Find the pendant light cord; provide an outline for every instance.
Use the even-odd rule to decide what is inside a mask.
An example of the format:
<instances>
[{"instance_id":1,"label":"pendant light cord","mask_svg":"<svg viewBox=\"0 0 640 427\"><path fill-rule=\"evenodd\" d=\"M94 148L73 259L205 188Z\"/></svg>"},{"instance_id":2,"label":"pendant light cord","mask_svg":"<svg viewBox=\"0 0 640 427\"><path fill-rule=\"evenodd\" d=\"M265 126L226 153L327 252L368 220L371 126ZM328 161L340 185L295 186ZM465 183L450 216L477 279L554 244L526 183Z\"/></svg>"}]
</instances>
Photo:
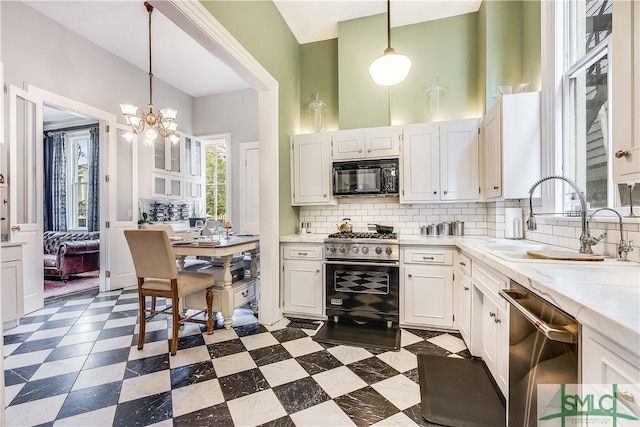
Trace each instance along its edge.
<instances>
[{"instance_id":1,"label":"pendant light cord","mask_svg":"<svg viewBox=\"0 0 640 427\"><path fill-rule=\"evenodd\" d=\"M152 38L151 29L151 15L153 11L153 7L150 3L146 2L144 4L148 12L149 18L148 24L149 54L148 52L149 60L149 108L151 113L153 109L152 96L153 89L152 88L152 80L153 76L152 69L152 43L151 36Z\"/></svg>"},{"instance_id":2,"label":"pendant light cord","mask_svg":"<svg viewBox=\"0 0 640 427\"><path fill-rule=\"evenodd\" d=\"M391 48L390 37L391 39L390 32L390 0L387 0L387 36L388 44L387 48Z\"/></svg>"}]
</instances>

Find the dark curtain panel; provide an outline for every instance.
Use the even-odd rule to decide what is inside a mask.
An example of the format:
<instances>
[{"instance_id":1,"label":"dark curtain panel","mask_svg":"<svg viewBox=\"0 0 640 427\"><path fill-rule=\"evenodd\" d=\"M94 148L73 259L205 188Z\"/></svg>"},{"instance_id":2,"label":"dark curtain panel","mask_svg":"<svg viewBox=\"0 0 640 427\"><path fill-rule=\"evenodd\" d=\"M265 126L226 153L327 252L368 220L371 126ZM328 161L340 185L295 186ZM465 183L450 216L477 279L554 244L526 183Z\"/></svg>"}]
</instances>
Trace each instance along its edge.
<instances>
[{"instance_id":1,"label":"dark curtain panel","mask_svg":"<svg viewBox=\"0 0 640 427\"><path fill-rule=\"evenodd\" d=\"M45 133L43 142L44 156L44 189L43 208L44 212L43 225L43 231L49 231L53 230L53 220L52 201L53 197L52 186L52 178L53 176L52 172L53 164L53 134L49 133Z\"/></svg>"},{"instance_id":2,"label":"dark curtain panel","mask_svg":"<svg viewBox=\"0 0 640 427\"><path fill-rule=\"evenodd\" d=\"M100 227L99 226L99 129L93 126L90 130L89 166L89 175L87 213L87 225L88 231L99 231Z\"/></svg>"},{"instance_id":3,"label":"dark curtain panel","mask_svg":"<svg viewBox=\"0 0 640 427\"><path fill-rule=\"evenodd\" d=\"M52 222L51 226L53 231L67 231L67 184L66 180L67 168L67 156L64 132L59 131L57 132L51 132L53 141L52 148L53 153L51 182L52 188L51 195L52 193Z\"/></svg>"}]
</instances>

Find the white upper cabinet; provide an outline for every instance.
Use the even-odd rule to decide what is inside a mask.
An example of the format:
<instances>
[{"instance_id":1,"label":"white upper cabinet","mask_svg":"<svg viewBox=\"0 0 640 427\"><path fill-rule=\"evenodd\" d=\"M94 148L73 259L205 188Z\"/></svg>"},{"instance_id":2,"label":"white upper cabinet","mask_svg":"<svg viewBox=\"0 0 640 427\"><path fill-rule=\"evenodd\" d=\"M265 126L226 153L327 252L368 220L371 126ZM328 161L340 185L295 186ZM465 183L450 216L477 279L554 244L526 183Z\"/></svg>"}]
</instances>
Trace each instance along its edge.
<instances>
[{"instance_id":1,"label":"white upper cabinet","mask_svg":"<svg viewBox=\"0 0 640 427\"><path fill-rule=\"evenodd\" d=\"M331 172L332 165L331 152L331 133L318 133L293 136L291 140L292 199L292 205L313 205L334 204L336 200L332 197L331 190L332 181Z\"/></svg>"},{"instance_id":2,"label":"white upper cabinet","mask_svg":"<svg viewBox=\"0 0 640 427\"><path fill-rule=\"evenodd\" d=\"M612 96L615 106L615 111L612 116L613 127L612 134L613 157L612 161L614 182L621 183L640 182L640 3L632 1L615 1L613 5L613 45L611 54L613 75L612 82Z\"/></svg>"},{"instance_id":3,"label":"white upper cabinet","mask_svg":"<svg viewBox=\"0 0 640 427\"><path fill-rule=\"evenodd\" d=\"M187 177L201 177L203 168L202 163L203 156L202 155L202 143L198 140L191 136L186 135L183 137L184 147L184 175Z\"/></svg>"},{"instance_id":4,"label":"white upper cabinet","mask_svg":"<svg viewBox=\"0 0 640 427\"><path fill-rule=\"evenodd\" d=\"M514 199L527 198L529 189L541 176L541 141L540 114L540 92L535 92L528 93L504 95L485 116L482 126L484 169L483 194L485 199Z\"/></svg>"},{"instance_id":5,"label":"white upper cabinet","mask_svg":"<svg viewBox=\"0 0 640 427\"><path fill-rule=\"evenodd\" d=\"M402 134L402 128L395 126L387 126L385 127L348 130L333 132L333 160L354 160L368 158L376 158L395 157L399 156L400 139Z\"/></svg>"},{"instance_id":6,"label":"white upper cabinet","mask_svg":"<svg viewBox=\"0 0 640 427\"><path fill-rule=\"evenodd\" d=\"M439 124L427 124L405 128L403 138L404 139L401 158L401 186L400 203L408 203L430 201L440 199L439 193L440 185L439 162Z\"/></svg>"},{"instance_id":7,"label":"white upper cabinet","mask_svg":"<svg viewBox=\"0 0 640 427\"><path fill-rule=\"evenodd\" d=\"M155 141L154 148L154 163L153 168L156 172L173 173L180 174L182 170L181 160L182 154L182 148L183 144L181 143L174 145L167 139L159 138Z\"/></svg>"},{"instance_id":8,"label":"white upper cabinet","mask_svg":"<svg viewBox=\"0 0 640 427\"><path fill-rule=\"evenodd\" d=\"M408 126L404 127L403 146L401 152L401 169L402 185L399 203L414 203L438 201L479 200L479 167L478 118Z\"/></svg>"}]
</instances>

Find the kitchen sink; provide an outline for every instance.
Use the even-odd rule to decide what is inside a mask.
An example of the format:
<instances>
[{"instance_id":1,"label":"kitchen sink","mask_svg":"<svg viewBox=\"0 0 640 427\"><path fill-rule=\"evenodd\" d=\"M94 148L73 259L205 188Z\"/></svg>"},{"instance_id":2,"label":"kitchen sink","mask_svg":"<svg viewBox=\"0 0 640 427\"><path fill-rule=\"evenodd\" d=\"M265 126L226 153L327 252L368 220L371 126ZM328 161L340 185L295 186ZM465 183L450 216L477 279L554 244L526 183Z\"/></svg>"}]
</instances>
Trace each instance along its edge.
<instances>
[{"instance_id":1,"label":"kitchen sink","mask_svg":"<svg viewBox=\"0 0 640 427\"><path fill-rule=\"evenodd\" d=\"M551 259L544 259L528 255L527 251L533 250L538 251L551 251L574 252L578 255L578 250L573 251L569 249L535 242L515 241L513 243L499 241L501 242L489 242L482 246L488 253L497 257L505 261L514 262L551 263L573 264L582 265L605 265L610 266L613 264L623 266L636 266L639 264L632 262L618 262L614 257L607 257L602 261L573 260Z\"/></svg>"}]
</instances>

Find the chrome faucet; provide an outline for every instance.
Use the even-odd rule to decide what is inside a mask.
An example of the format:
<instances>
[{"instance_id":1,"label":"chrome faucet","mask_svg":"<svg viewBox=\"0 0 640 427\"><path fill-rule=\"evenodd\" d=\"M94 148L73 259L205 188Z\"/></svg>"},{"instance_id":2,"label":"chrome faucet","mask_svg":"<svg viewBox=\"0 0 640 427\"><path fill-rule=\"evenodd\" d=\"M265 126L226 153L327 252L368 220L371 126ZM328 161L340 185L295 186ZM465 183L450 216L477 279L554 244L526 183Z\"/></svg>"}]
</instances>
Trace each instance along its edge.
<instances>
[{"instance_id":1,"label":"chrome faucet","mask_svg":"<svg viewBox=\"0 0 640 427\"><path fill-rule=\"evenodd\" d=\"M605 233L596 238L590 235L588 219L587 218L587 204L585 196L582 190L570 179L560 175L553 175L541 179L535 182L529 190L529 213L527 223L527 229L534 232L537 228L536 222L533 211L532 197L536 187L543 182L553 179L558 179L567 182L574 190L577 194L579 198L581 206L581 220L582 232L580 238L580 253L593 254L591 246L595 245L607 235Z\"/></svg>"},{"instance_id":2,"label":"chrome faucet","mask_svg":"<svg viewBox=\"0 0 640 427\"><path fill-rule=\"evenodd\" d=\"M633 250L632 243L633 245L633 241L625 242L623 235L623 226L622 217L616 210L609 208L600 208L592 212L589 218L589 222L591 222L596 213L605 210L611 211L617 215L619 219L620 241L618 242L617 251L618 256L617 257L617 261L628 261L627 257L628 253Z\"/></svg>"}]
</instances>

